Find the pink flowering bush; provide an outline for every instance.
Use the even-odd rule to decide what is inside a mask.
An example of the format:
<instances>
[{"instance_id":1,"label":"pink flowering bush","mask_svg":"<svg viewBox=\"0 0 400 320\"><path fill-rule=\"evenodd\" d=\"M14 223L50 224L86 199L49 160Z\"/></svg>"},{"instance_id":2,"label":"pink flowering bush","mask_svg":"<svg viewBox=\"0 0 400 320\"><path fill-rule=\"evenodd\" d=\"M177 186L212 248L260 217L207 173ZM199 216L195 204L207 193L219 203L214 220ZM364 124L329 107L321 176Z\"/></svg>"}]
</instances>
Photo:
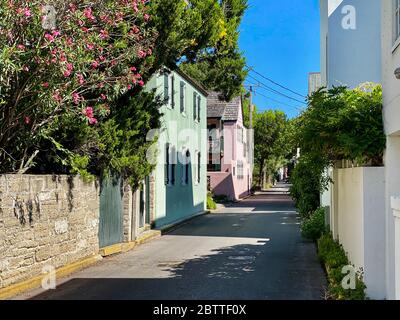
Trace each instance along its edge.
<instances>
[{"instance_id":1,"label":"pink flowering bush","mask_svg":"<svg viewBox=\"0 0 400 320\"><path fill-rule=\"evenodd\" d=\"M44 139L53 123L60 123L60 117L85 121L88 126L96 126L110 113L109 101L114 101L131 90L144 85L143 75L148 70L156 38L156 31L148 24L151 19L144 0L92 0L48 1L26 0L0 0L0 170L5 171L22 170L29 167L36 152L35 145L38 139Z\"/></svg>"}]
</instances>

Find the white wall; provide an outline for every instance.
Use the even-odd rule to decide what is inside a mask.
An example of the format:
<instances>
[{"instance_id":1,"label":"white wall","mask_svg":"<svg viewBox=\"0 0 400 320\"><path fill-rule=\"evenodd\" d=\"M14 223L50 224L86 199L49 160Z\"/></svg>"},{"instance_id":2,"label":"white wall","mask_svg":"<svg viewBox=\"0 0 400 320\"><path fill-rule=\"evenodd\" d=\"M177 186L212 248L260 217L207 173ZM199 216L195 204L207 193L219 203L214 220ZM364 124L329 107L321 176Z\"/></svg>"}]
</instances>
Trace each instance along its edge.
<instances>
[{"instance_id":1,"label":"white wall","mask_svg":"<svg viewBox=\"0 0 400 320\"><path fill-rule=\"evenodd\" d=\"M382 64L382 79L383 91L384 113L384 124L387 137L387 148L385 156L386 178L386 272L387 297L390 299L400 299L400 288L398 288L396 293L395 283L399 281L400 277L400 266L395 264L396 249L399 256L400 248L395 246L395 222L391 205L391 197L396 196L400 196L400 167L399 163L400 155L400 80L395 79L394 72L400 65L400 47L396 46L399 41L394 38L394 10L392 1L382 1L381 32Z\"/></svg>"},{"instance_id":2,"label":"white wall","mask_svg":"<svg viewBox=\"0 0 400 320\"><path fill-rule=\"evenodd\" d=\"M337 193L335 204L334 218L337 222L333 227L333 231L348 254L350 262L355 265L356 269L362 268L364 272L364 280L367 286L367 295L373 299L382 299L386 297L385 284L385 210L384 192L385 188L384 179L384 168L372 167L374 168L363 168L339 169L335 169L335 189Z\"/></svg>"}]
</instances>

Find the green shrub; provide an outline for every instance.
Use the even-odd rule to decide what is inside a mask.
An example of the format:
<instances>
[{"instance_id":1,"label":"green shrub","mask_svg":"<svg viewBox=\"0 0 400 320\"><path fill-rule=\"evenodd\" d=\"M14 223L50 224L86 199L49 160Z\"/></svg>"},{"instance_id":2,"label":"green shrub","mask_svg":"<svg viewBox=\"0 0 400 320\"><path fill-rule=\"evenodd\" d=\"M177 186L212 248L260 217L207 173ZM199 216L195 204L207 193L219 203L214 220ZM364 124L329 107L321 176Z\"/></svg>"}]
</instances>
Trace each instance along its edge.
<instances>
[{"instance_id":1,"label":"green shrub","mask_svg":"<svg viewBox=\"0 0 400 320\"><path fill-rule=\"evenodd\" d=\"M365 291L366 287L362 279L362 274L358 273L356 280L356 287L354 290L350 289L344 289L342 285L342 281L346 274L341 273L344 266L351 265L343 248L338 241L335 241L330 233L325 233L318 241L318 256L325 266L329 282L328 291L329 296L333 299L340 300L365 300L366 298Z\"/></svg>"},{"instance_id":2,"label":"green shrub","mask_svg":"<svg viewBox=\"0 0 400 320\"><path fill-rule=\"evenodd\" d=\"M210 210L215 210L217 207L215 202L214 201L211 193L208 193L207 198L207 209Z\"/></svg>"},{"instance_id":3,"label":"green shrub","mask_svg":"<svg viewBox=\"0 0 400 320\"><path fill-rule=\"evenodd\" d=\"M302 222L301 226L301 230L302 236L308 239L313 240L318 240L326 230L325 223L325 209L323 208L319 208L308 218L307 218Z\"/></svg>"}]
</instances>

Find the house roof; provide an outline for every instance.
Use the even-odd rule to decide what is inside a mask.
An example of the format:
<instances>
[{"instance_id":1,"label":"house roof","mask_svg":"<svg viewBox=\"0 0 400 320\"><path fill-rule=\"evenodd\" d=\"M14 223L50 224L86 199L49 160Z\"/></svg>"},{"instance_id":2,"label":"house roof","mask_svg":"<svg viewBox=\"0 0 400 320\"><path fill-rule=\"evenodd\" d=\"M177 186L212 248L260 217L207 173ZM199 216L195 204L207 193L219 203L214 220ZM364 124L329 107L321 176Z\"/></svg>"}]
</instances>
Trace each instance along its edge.
<instances>
[{"instance_id":1,"label":"house roof","mask_svg":"<svg viewBox=\"0 0 400 320\"><path fill-rule=\"evenodd\" d=\"M241 107L241 98L237 97L228 102L224 100L220 93L211 91L208 96L207 101L207 118L220 118L225 121L236 121L239 116L239 111Z\"/></svg>"},{"instance_id":2,"label":"house roof","mask_svg":"<svg viewBox=\"0 0 400 320\"><path fill-rule=\"evenodd\" d=\"M190 84L194 87L202 94L206 97L208 96L208 92L199 82L195 80L184 72L178 67L174 68L176 69L172 69L172 70L167 68L167 70L173 71L177 73L178 74Z\"/></svg>"}]
</instances>

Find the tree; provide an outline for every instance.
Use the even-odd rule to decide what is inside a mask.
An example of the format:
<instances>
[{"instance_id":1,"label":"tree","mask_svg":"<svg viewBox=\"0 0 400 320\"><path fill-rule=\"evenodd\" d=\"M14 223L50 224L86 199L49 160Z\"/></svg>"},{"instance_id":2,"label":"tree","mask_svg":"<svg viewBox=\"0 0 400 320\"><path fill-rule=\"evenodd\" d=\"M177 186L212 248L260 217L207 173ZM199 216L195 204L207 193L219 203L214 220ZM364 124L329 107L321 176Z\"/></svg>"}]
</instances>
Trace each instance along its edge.
<instances>
[{"instance_id":1,"label":"tree","mask_svg":"<svg viewBox=\"0 0 400 320\"><path fill-rule=\"evenodd\" d=\"M59 117L73 118L77 121L83 121L90 125L95 125L109 114L109 102L128 92L133 88L145 85L142 76L148 66L146 60L152 53L156 37L155 29L147 24L150 19L144 1L126 0L53 1L51 6L43 6L42 1L15 0L17 1L0 0L0 168L2 172L19 170L23 172L33 165L33 158L42 150L31 147L38 146L40 140L47 137L49 141L54 142L52 138L47 136L49 127L60 121Z\"/></svg>"},{"instance_id":2,"label":"tree","mask_svg":"<svg viewBox=\"0 0 400 320\"><path fill-rule=\"evenodd\" d=\"M234 97L240 95L242 89L242 85L247 75L245 68L246 64L243 56L238 47L239 28L242 18L247 7L247 0L221 0L220 4L222 11L222 16L219 21L219 24L222 28L219 35L218 41L202 51L198 56L189 56L182 64L181 68L192 77L202 83L207 89L222 92L226 100L230 100Z\"/></svg>"},{"instance_id":3,"label":"tree","mask_svg":"<svg viewBox=\"0 0 400 320\"><path fill-rule=\"evenodd\" d=\"M287 143L284 138L284 134L287 123L287 117L283 111L268 110L261 113L255 114L254 125L254 160L259 172L258 182L261 189L263 186L264 173L267 168L269 174L274 173L278 165L281 165L286 154L287 147Z\"/></svg>"}]
</instances>

